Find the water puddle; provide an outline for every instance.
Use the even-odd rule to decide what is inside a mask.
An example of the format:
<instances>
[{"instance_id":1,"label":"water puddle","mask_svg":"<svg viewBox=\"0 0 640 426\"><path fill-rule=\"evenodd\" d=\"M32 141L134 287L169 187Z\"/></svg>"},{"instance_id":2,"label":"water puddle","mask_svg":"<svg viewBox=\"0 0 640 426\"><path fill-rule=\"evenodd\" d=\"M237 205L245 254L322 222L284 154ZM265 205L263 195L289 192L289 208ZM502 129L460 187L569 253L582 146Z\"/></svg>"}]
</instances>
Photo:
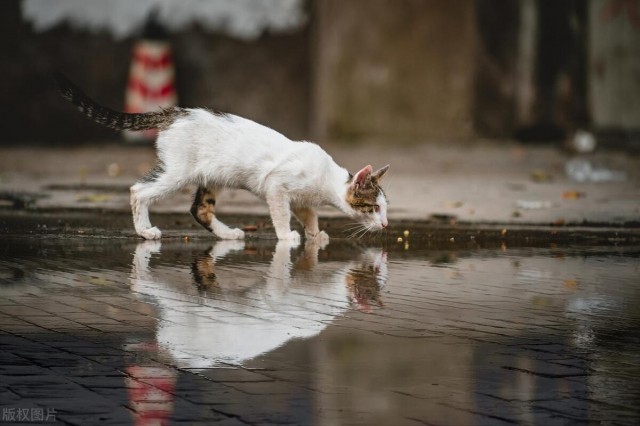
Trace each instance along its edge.
<instances>
[{"instance_id":1,"label":"water puddle","mask_svg":"<svg viewBox=\"0 0 640 426\"><path fill-rule=\"evenodd\" d=\"M42 416L79 425L93 422L143 424L148 421L317 424L541 424L607 421L617 424L636 424L640 416L640 246L555 246L507 248L504 244L492 248L373 243L361 244L337 240L325 247L310 243L297 246L275 241L191 241L139 242L129 239L57 238L6 238L0 244L0 404L4 421L18 420L17 415Z\"/></svg>"}]
</instances>

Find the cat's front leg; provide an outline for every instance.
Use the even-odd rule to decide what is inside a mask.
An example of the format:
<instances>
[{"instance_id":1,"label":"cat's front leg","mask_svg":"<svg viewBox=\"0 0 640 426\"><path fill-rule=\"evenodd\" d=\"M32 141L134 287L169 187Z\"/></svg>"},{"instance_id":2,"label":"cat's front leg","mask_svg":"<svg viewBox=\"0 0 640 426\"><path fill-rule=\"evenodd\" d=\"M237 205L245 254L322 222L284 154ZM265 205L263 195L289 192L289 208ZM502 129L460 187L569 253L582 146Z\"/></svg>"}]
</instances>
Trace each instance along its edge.
<instances>
[{"instance_id":1,"label":"cat's front leg","mask_svg":"<svg viewBox=\"0 0 640 426\"><path fill-rule=\"evenodd\" d=\"M300 234L296 231L292 231L290 227L291 213L289 200L286 194L278 192L274 192L266 196L270 212L271 217L277 236L279 240L288 240L296 243L300 243Z\"/></svg>"},{"instance_id":2,"label":"cat's front leg","mask_svg":"<svg viewBox=\"0 0 640 426\"><path fill-rule=\"evenodd\" d=\"M297 207L293 209L294 214L298 220L303 225L305 232L305 236L307 240L313 240L323 248L329 243L329 237L327 233L319 230L318 217L316 211L309 207Z\"/></svg>"}]
</instances>

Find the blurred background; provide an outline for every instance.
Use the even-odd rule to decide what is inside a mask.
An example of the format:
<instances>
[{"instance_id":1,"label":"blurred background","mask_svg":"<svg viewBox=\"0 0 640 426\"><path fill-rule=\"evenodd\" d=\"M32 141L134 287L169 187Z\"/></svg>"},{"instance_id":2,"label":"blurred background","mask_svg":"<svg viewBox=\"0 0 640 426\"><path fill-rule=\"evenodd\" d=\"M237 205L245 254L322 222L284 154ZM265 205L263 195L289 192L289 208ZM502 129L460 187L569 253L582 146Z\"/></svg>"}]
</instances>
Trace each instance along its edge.
<instances>
[{"instance_id":1,"label":"blurred background","mask_svg":"<svg viewBox=\"0 0 640 426\"><path fill-rule=\"evenodd\" d=\"M4 0L0 23L0 91L3 103L0 118L0 144L66 144L114 138L115 133L85 119L55 93L50 73L61 71L99 102L118 110L131 109L133 63L141 58L135 52L141 39L161 40L170 47L162 62L171 68L159 90L183 107L206 107L245 116L281 131L291 138L350 143L373 141L413 144L453 141L468 145L482 139L567 143L578 130L597 140L599 147L640 148L640 0L458 0L454 1L432 0L181 0Z\"/></svg>"}]
</instances>

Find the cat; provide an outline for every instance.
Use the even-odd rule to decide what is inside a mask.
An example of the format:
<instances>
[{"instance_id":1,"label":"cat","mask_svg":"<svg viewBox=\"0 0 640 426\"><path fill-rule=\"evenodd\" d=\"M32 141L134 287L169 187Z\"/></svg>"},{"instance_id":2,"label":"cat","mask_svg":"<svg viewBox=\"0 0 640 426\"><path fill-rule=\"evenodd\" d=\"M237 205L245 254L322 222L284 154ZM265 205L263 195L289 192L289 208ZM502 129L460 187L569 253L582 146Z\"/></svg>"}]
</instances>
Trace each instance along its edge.
<instances>
[{"instance_id":1,"label":"cat","mask_svg":"<svg viewBox=\"0 0 640 426\"><path fill-rule=\"evenodd\" d=\"M323 205L331 205L361 223L362 230L380 230L387 227L387 198L379 183L389 169L387 165L374 172L369 164L353 175L339 165L317 144L304 141L293 141L272 129L239 116L196 108L169 108L153 112L137 114L121 113L97 104L64 76L56 73L55 78L60 94L93 121L117 130L139 130L156 128L160 131L156 141L158 160L155 167L130 188L133 220L136 233L146 239L160 239L161 231L150 223L148 209L153 202L188 185L196 185L197 189L190 211L198 223L221 239L243 239L245 233L240 229L231 229L215 217L215 203L217 195L225 188L247 189L267 202L278 240L300 241L300 234L290 228L291 212L303 226L306 238L328 241L328 235L319 229L316 208Z\"/></svg>"}]
</instances>

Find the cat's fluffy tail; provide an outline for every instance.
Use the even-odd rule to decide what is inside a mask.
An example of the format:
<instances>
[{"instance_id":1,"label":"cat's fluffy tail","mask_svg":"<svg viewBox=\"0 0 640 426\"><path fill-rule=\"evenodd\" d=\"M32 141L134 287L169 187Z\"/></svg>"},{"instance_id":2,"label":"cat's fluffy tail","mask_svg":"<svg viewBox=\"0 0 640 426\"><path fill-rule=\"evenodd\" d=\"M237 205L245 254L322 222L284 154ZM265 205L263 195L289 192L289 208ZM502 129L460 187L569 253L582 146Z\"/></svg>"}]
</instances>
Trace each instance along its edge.
<instances>
[{"instance_id":1,"label":"cat's fluffy tail","mask_svg":"<svg viewBox=\"0 0 640 426\"><path fill-rule=\"evenodd\" d=\"M186 115L186 110L177 107L167 108L157 111L145 113L125 113L112 110L99 104L90 98L80 89L62 74L56 72L54 75L55 82L62 97L74 104L84 115L96 122L116 130L131 130L135 131L156 128L162 129L166 128L174 122L177 117Z\"/></svg>"}]
</instances>

